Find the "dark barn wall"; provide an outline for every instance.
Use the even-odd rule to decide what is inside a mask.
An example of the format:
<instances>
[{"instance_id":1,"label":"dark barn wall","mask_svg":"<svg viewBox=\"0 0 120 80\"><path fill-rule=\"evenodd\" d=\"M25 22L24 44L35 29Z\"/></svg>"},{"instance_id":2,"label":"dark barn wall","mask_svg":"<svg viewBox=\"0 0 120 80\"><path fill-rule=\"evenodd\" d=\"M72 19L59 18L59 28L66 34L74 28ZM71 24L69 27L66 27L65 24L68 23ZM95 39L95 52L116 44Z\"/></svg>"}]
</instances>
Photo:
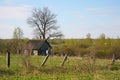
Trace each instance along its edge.
<instances>
[{"instance_id":1,"label":"dark barn wall","mask_svg":"<svg viewBox=\"0 0 120 80\"><path fill-rule=\"evenodd\" d=\"M48 50L50 49L50 46L46 43L43 44L45 45L42 45L39 51L39 55L46 55L46 50ZM50 51L48 51L48 52L49 52Z\"/></svg>"},{"instance_id":2,"label":"dark barn wall","mask_svg":"<svg viewBox=\"0 0 120 80\"><path fill-rule=\"evenodd\" d=\"M43 44L39 50L39 55L46 55L46 48L45 50L46 46L46 43L44 43L44 46Z\"/></svg>"}]
</instances>

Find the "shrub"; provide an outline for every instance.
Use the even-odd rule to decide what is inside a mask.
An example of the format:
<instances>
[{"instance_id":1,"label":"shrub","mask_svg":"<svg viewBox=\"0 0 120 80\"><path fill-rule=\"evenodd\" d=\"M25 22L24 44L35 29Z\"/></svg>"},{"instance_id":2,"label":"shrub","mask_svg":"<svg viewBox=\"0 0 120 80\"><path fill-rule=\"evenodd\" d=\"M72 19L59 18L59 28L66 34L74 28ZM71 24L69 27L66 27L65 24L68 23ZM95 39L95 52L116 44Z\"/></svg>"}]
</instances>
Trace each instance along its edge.
<instances>
[{"instance_id":1,"label":"shrub","mask_svg":"<svg viewBox=\"0 0 120 80\"><path fill-rule=\"evenodd\" d=\"M100 50L96 52L96 57L101 58L106 58L106 52L104 50Z\"/></svg>"}]
</instances>

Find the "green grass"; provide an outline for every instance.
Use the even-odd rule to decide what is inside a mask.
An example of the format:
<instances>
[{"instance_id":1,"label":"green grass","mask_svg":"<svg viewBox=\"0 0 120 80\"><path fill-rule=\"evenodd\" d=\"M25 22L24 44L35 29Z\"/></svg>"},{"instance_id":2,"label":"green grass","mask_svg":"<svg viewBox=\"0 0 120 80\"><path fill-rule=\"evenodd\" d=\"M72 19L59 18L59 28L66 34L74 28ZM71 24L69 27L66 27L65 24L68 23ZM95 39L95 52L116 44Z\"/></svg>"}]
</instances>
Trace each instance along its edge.
<instances>
[{"instance_id":1,"label":"green grass","mask_svg":"<svg viewBox=\"0 0 120 80\"><path fill-rule=\"evenodd\" d=\"M40 66L45 57L46 56L31 56L30 58L30 62L31 66L28 68L27 69L24 62L25 58L25 57L21 55L11 55L11 64L10 68L7 68L6 65L6 56L4 55L0 55L0 80L120 80L120 75L119 77L120 71L120 62L118 59L114 65L110 65L111 60L97 59L94 65L92 59L88 58L84 58L82 59L79 57L68 57L67 61L65 62L64 66L61 66L61 63L63 59L63 57L51 56L48 59L48 60L44 66Z\"/></svg>"}]
</instances>

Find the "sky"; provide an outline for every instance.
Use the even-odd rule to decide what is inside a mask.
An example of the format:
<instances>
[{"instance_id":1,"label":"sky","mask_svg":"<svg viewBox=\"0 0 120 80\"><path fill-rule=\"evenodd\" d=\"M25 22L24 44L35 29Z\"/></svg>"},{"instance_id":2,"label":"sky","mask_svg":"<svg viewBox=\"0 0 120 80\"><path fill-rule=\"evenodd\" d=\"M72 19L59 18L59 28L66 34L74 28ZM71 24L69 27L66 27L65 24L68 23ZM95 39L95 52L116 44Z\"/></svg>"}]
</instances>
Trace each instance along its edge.
<instances>
[{"instance_id":1,"label":"sky","mask_svg":"<svg viewBox=\"0 0 120 80\"><path fill-rule=\"evenodd\" d=\"M88 33L90 33L92 38L97 38L101 35L100 34L104 33L107 38L116 38L120 37L120 0L0 0L0 39L11 39L13 36L13 32L16 27L20 27L23 31L24 35L25 38L29 38L32 39L33 37L33 28L28 24L27 23L27 18L31 16L31 12L33 9L34 8L39 8L48 7L51 11L53 13L57 15L56 20L57 18L58 23L56 24L60 26L60 32L61 30L64 35L64 38L85 38Z\"/></svg>"}]
</instances>

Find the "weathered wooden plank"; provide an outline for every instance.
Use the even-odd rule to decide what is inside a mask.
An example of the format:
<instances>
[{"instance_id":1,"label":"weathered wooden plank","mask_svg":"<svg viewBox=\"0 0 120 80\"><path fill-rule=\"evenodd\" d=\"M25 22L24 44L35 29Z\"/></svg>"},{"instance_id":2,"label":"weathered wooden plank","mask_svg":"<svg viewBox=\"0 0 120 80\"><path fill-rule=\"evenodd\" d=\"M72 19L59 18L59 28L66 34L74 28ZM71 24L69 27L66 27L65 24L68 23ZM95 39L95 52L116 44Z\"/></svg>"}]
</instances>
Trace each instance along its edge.
<instances>
[{"instance_id":1,"label":"weathered wooden plank","mask_svg":"<svg viewBox=\"0 0 120 80\"><path fill-rule=\"evenodd\" d=\"M10 53L11 52L7 51L6 56L6 60L7 64L6 64L9 69L10 65Z\"/></svg>"},{"instance_id":2,"label":"weathered wooden plank","mask_svg":"<svg viewBox=\"0 0 120 80\"><path fill-rule=\"evenodd\" d=\"M47 55L43 61L41 65L41 66L45 66L44 65L48 59L49 57L49 55Z\"/></svg>"},{"instance_id":3,"label":"weathered wooden plank","mask_svg":"<svg viewBox=\"0 0 120 80\"><path fill-rule=\"evenodd\" d=\"M62 60L61 66L64 66L64 64L67 59L67 55L65 55L63 61Z\"/></svg>"}]
</instances>

